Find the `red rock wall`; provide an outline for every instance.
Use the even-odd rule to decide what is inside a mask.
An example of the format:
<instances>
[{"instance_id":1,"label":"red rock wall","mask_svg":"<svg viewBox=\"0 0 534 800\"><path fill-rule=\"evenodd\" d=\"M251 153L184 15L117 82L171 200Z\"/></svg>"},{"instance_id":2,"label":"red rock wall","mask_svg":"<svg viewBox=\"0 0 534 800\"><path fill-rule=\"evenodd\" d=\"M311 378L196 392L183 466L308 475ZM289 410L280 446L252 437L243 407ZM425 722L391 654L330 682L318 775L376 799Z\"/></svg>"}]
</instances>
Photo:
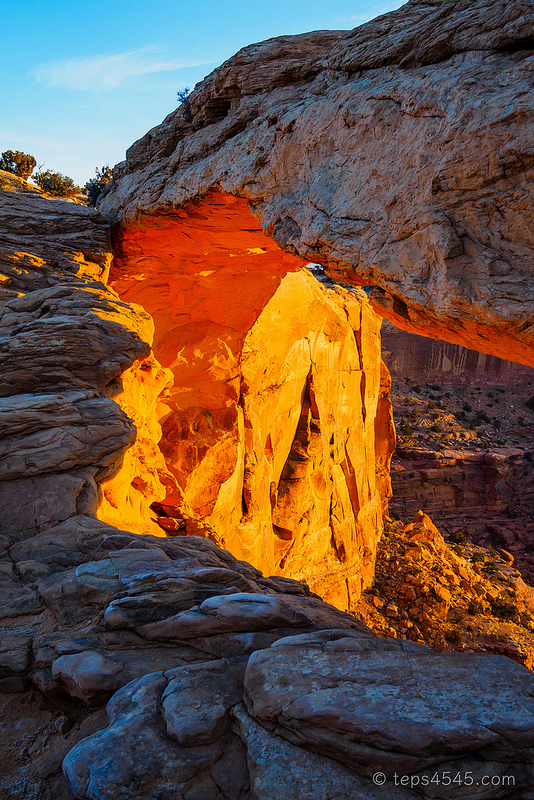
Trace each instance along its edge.
<instances>
[{"instance_id":1,"label":"red rock wall","mask_svg":"<svg viewBox=\"0 0 534 800\"><path fill-rule=\"evenodd\" d=\"M530 458L520 448L497 448L490 451L468 452L445 450L438 452L415 447L398 449L391 475L394 496L390 509L402 518L408 518L421 509L430 514L444 533L464 530L475 541L486 546L503 547L513 554L518 566L529 579L534 578L534 555L532 551L534 484Z\"/></svg>"},{"instance_id":2,"label":"red rock wall","mask_svg":"<svg viewBox=\"0 0 534 800\"><path fill-rule=\"evenodd\" d=\"M402 330L384 319L381 327L382 347L382 355L393 378L409 378L424 385L426 383L439 383L443 385L460 385L470 383L515 385L523 379L534 379L534 371L531 367L498 358L494 355L470 350L460 345L429 338Z\"/></svg>"}]
</instances>

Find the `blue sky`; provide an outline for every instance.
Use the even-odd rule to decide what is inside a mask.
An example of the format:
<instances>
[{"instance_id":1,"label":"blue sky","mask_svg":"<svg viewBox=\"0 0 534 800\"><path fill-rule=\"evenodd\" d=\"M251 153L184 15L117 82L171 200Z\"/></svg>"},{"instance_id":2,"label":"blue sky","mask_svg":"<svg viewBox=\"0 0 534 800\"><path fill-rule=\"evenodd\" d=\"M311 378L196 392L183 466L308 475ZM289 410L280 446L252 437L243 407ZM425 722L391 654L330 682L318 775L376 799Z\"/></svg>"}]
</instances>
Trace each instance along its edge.
<instances>
[{"instance_id":1,"label":"blue sky","mask_svg":"<svg viewBox=\"0 0 534 800\"><path fill-rule=\"evenodd\" d=\"M0 50L3 59L2 114L0 121L0 152L9 149L31 153L44 168L63 172L82 184L93 176L95 167L122 161L129 146L176 107L176 90L191 87L243 46L275 36L319 29L349 29L403 4L394 0L238 0L194 2L161 0L0 0Z\"/></svg>"}]
</instances>

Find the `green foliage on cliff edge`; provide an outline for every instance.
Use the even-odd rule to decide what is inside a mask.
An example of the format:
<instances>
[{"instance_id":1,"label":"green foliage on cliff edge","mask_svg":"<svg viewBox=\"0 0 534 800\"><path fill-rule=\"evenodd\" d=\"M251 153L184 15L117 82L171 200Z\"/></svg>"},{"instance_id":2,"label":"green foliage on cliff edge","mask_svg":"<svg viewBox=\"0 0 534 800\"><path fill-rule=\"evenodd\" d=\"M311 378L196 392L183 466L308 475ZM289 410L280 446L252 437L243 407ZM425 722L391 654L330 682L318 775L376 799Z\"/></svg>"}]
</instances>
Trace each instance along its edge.
<instances>
[{"instance_id":1,"label":"green foliage on cliff edge","mask_svg":"<svg viewBox=\"0 0 534 800\"><path fill-rule=\"evenodd\" d=\"M58 172L48 170L44 172L40 172L35 175L34 180L45 193L51 196L62 197L69 197L75 195L80 191L79 187L75 185L73 179Z\"/></svg>"},{"instance_id":2,"label":"green foliage on cliff edge","mask_svg":"<svg viewBox=\"0 0 534 800\"><path fill-rule=\"evenodd\" d=\"M0 169L27 180L33 171L37 163L34 157L21 151L13 151L9 150L2 153L0 159Z\"/></svg>"},{"instance_id":3,"label":"green foliage on cliff edge","mask_svg":"<svg viewBox=\"0 0 534 800\"><path fill-rule=\"evenodd\" d=\"M107 183L112 179L112 169L107 165L100 169L96 168L95 173L96 177L91 179L84 185L83 190L87 196L89 205L95 207L99 197Z\"/></svg>"}]
</instances>

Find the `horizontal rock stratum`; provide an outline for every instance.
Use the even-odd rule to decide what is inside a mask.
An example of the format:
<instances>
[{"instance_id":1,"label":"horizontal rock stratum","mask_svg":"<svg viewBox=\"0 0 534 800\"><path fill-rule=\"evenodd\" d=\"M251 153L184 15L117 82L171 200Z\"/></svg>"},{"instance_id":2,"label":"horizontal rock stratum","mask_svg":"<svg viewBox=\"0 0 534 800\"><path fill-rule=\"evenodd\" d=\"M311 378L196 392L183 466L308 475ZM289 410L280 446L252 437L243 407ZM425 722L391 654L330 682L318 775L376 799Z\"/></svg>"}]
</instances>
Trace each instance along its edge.
<instances>
[{"instance_id":1,"label":"horizontal rock stratum","mask_svg":"<svg viewBox=\"0 0 534 800\"><path fill-rule=\"evenodd\" d=\"M534 8L524 0L412 0L400 9L350 32L323 31L274 39L244 48L199 84L186 102L129 149L126 161L115 168L115 180L100 204L101 211L128 229L146 214L166 213L215 189L245 198L267 234L285 250L324 264L333 276L368 287L374 307L400 327L534 366L533 292L532 271L534 241L532 175L534 161L533 86Z\"/></svg>"}]
</instances>

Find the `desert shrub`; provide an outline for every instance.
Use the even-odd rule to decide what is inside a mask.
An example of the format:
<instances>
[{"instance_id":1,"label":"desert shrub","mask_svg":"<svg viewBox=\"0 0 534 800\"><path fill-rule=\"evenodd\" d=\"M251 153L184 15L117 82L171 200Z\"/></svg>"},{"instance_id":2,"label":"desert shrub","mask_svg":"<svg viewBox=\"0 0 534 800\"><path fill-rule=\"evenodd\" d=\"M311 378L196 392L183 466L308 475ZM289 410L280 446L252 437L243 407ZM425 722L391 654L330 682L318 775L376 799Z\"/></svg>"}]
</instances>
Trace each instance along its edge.
<instances>
[{"instance_id":1,"label":"desert shrub","mask_svg":"<svg viewBox=\"0 0 534 800\"><path fill-rule=\"evenodd\" d=\"M26 180L31 174L37 163L34 157L21 151L13 151L9 150L2 153L0 159L0 169L16 175Z\"/></svg>"},{"instance_id":2,"label":"desert shrub","mask_svg":"<svg viewBox=\"0 0 534 800\"><path fill-rule=\"evenodd\" d=\"M468 402L464 403L462 407L465 412L470 412L472 411L472 407Z\"/></svg>"},{"instance_id":3,"label":"desert shrub","mask_svg":"<svg viewBox=\"0 0 534 800\"><path fill-rule=\"evenodd\" d=\"M439 424L435 423L430 426L430 430L437 433L440 432L442 432L443 429L442 428Z\"/></svg>"},{"instance_id":4,"label":"desert shrub","mask_svg":"<svg viewBox=\"0 0 534 800\"><path fill-rule=\"evenodd\" d=\"M54 171L49 170L35 174L35 181L44 192L52 196L63 197L73 196L80 191L79 187L75 185L73 180L69 177Z\"/></svg>"},{"instance_id":5,"label":"desert shrub","mask_svg":"<svg viewBox=\"0 0 534 800\"><path fill-rule=\"evenodd\" d=\"M187 121L191 122L192 120L191 106L189 98L191 92L189 87L186 87L182 90L177 92L177 99L184 110Z\"/></svg>"},{"instance_id":6,"label":"desert shrub","mask_svg":"<svg viewBox=\"0 0 534 800\"><path fill-rule=\"evenodd\" d=\"M88 201L91 206L95 207L98 199L104 188L111 179L112 177L112 169L107 165L100 168L102 169L95 168L95 177L90 179L83 187L83 191L87 195Z\"/></svg>"},{"instance_id":7,"label":"desert shrub","mask_svg":"<svg viewBox=\"0 0 534 800\"><path fill-rule=\"evenodd\" d=\"M477 552L473 552L471 556L471 562L475 564L479 563L483 563L485 560L485 556L483 553Z\"/></svg>"},{"instance_id":8,"label":"desert shrub","mask_svg":"<svg viewBox=\"0 0 534 800\"><path fill-rule=\"evenodd\" d=\"M484 411L478 410L475 416L475 420L478 421L477 424L488 423L490 422L490 418L488 416Z\"/></svg>"},{"instance_id":9,"label":"desert shrub","mask_svg":"<svg viewBox=\"0 0 534 800\"><path fill-rule=\"evenodd\" d=\"M499 430L501 427L501 420L497 418L494 418L493 421L493 426L495 430Z\"/></svg>"},{"instance_id":10,"label":"desert shrub","mask_svg":"<svg viewBox=\"0 0 534 800\"><path fill-rule=\"evenodd\" d=\"M461 636L460 631L456 629L452 629L445 634L445 637L447 641L453 644L461 641Z\"/></svg>"},{"instance_id":11,"label":"desert shrub","mask_svg":"<svg viewBox=\"0 0 534 800\"><path fill-rule=\"evenodd\" d=\"M448 541L454 544L458 544L464 546L467 544L467 536L465 530L462 529L454 532L451 532L448 536Z\"/></svg>"},{"instance_id":12,"label":"desert shrub","mask_svg":"<svg viewBox=\"0 0 534 800\"><path fill-rule=\"evenodd\" d=\"M408 436L406 437L413 435L414 431L413 427L409 424L405 418L401 418L400 423L400 429L403 436Z\"/></svg>"},{"instance_id":13,"label":"desert shrub","mask_svg":"<svg viewBox=\"0 0 534 800\"><path fill-rule=\"evenodd\" d=\"M459 421L464 422L466 421L466 415L465 411L462 410L454 413L455 418Z\"/></svg>"},{"instance_id":14,"label":"desert shrub","mask_svg":"<svg viewBox=\"0 0 534 800\"><path fill-rule=\"evenodd\" d=\"M422 387L418 385L416 385L412 387L414 392L415 392L418 394L420 394L422 391Z\"/></svg>"},{"instance_id":15,"label":"desert shrub","mask_svg":"<svg viewBox=\"0 0 534 800\"><path fill-rule=\"evenodd\" d=\"M515 603L501 596L500 596L491 601L491 606L492 614L501 619L519 623L520 619L519 609Z\"/></svg>"},{"instance_id":16,"label":"desert shrub","mask_svg":"<svg viewBox=\"0 0 534 800\"><path fill-rule=\"evenodd\" d=\"M434 391L439 391L441 390L441 386L438 384L432 384L430 388Z\"/></svg>"},{"instance_id":17,"label":"desert shrub","mask_svg":"<svg viewBox=\"0 0 534 800\"><path fill-rule=\"evenodd\" d=\"M478 602L474 599L471 599L468 604L467 609L468 613L474 616L478 614L480 611L480 606Z\"/></svg>"},{"instance_id":18,"label":"desert shrub","mask_svg":"<svg viewBox=\"0 0 534 800\"><path fill-rule=\"evenodd\" d=\"M525 406L530 410L534 410L534 396L532 396L526 401L525 402Z\"/></svg>"}]
</instances>

